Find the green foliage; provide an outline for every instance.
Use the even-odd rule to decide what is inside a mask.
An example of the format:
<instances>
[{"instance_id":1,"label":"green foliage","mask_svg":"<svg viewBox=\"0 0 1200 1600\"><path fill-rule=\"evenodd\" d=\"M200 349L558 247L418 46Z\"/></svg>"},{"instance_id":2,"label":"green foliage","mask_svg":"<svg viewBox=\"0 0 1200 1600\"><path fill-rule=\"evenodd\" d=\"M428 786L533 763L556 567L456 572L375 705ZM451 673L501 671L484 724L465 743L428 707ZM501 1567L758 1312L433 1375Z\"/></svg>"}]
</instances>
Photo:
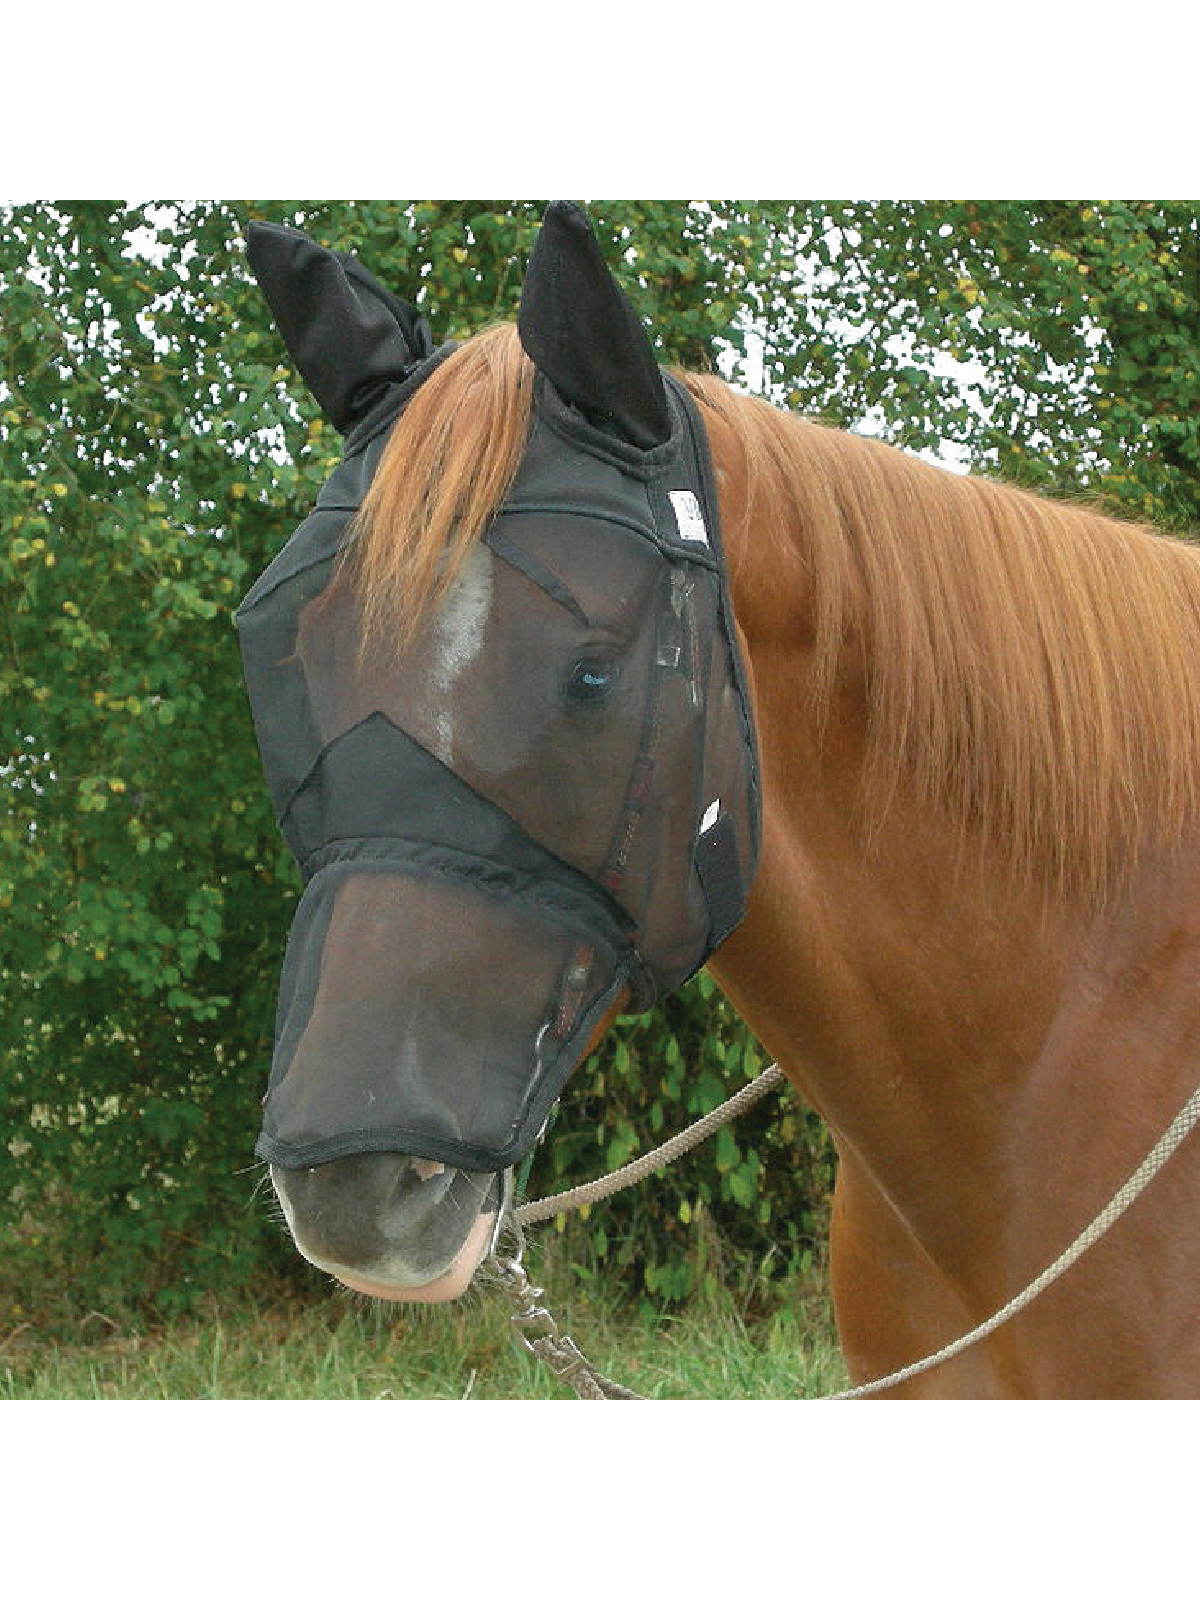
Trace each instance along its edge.
<instances>
[{"instance_id":1,"label":"green foliage","mask_svg":"<svg viewBox=\"0 0 1200 1600\"><path fill-rule=\"evenodd\" d=\"M769 1096L674 1165L605 1201L602 1210L583 1215L599 1269L617 1273L661 1303L686 1299L718 1264L714 1257L728 1247L760 1262L762 1285L798 1266L806 1268L825 1233L834 1171L833 1152L821 1124L789 1094ZM768 1064L762 1050L704 972L650 1013L618 1019L589 1063L567 1086L532 1169L530 1193L550 1194L623 1165L719 1106ZM705 1215L717 1219L717 1229L700 1225Z\"/></svg>"},{"instance_id":2,"label":"green foliage","mask_svg":"<svg viewBox=\"0 0 1200 1600\"><path fill-rule=\"evenodd\" d=\"M298 223L330 245L357 251L383 279L424 307L440 340L513 314L541 203L51 204L7 208L0 234L0 678L6 804L0 817L0 1127L0 1216L9 1256L29 1251L32 1275L52 1262L98 1305L130 1287L167 1311L209 1284L299 1268L265 1206L255 1203L252 1149L270 1052L276 979L299 882L274 827L253 740L230 615L241 594L306 513L339 447L293 371L245 265L241 234L249 216ZM1092 494L1178 529L1200 520L1199 239L1195 209L1182 203L757 205L604 202L592 208L603 247L658 337L662 360L723 368L785 403L848 425L870 424L913 448L952 443L974 464L1055 491ZM654 1300L681 1298L706 1272L718 1240L773 1264L803 1255L823 1233L833 1156L819 1124L790 1098L772 1097L702 1151L593 1218L600 1269ZM533 1173L538 1193L610 1169L716 1104L758 1070L759 1051L703 975L655 1014L621 1021L571 1086ZM971 379L965 398L938 364L950 359Z\"/></svg>"},{"instance_id":3,"label":"green foliage","mask_svg":"<svg viewBox=\"0 0 1200 1600\"><path fill-rule=\"evenodd\" d=\"M1045 492L1092 496L1120 515L1152 519L1178 532L1200 524L1200 219L1194 202L972 202L836 204L790 209L780 248L805 282L804 294L772 318L767 370L774 391L793 405L851 427L869 418L894 441L916 449L953 444L972 468L998 474Z\"/></svg>"},{"instance_id":4,"label":"green foliage","mask_svg":"<svg viewBox=\"0 0 1200 1600\"><path fill-rule=\"evenodd\" d=\"M227 220L214 211L159 222L153 256L137 240L151 213L97 204L13 211L0 256L3 310L0 511L8 535L0 569L7 807L0 828L0 897L8 911L0 960L8 1002L1 1025L4 1123L21 1137L0 1147L0 1202L7 1222L70 1214L70 1270L82 1279L143 1273L150 1255L176 1293L208 1268L237 1270L238 1208L245 1205L246 1127L253 1124L258 1072L271 1032L270 982L285 921L269 815L249 754L229 612L272 540L255 511L276 489L264 429L280 406L271 368L223 345L234 306L252 307ZM262 317L254 305L242 347L262 341Z\"/></svg>"}]
</instances>

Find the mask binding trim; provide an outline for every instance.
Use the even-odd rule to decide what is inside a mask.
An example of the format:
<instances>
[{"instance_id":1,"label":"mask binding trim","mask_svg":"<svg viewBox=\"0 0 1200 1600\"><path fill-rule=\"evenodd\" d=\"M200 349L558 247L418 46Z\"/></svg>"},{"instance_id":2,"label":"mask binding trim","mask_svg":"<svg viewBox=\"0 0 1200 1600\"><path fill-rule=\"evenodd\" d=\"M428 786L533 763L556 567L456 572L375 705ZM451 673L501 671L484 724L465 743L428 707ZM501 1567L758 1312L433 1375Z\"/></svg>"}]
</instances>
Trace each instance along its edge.
<instances>
[{"instance_id":1,"label":"mask binding trim","mask_svg":"<svg viewBox=\"0 0 1200 1600\"><path fill-rule=\"evenodd\" d=\"M608 901L589 883L590 893L497 863L448 846L425 844L421 841L373 839L334 841L315 854L323 858L305 883L308 889L320 873L343 867L349 872L386 874L431 879L443 877L492 900L538 910L563 928L579 935L580 927L589 928L620 962L629 959L633 921L620 905L610 908ZM396 853L396 844L404 848L405 854Z\"/></svg>"},{"instance_id":2,"label":"mask binding trim","mask_svg":"<svg viewBox=\"0 0 1200 1600\"><path fill-rule=\"evenodd\" d=\"M323 1164L343 1156L387 1152L441 1162L465 1171L501 1172L522 1158L521 1130L531 1123L541 1128L576 1063L561 1050L553 1065L534 1079L511 1122L509 1138L496 1150L425 1132L397 1122L382 1128L357 1128L295 1146L279 1140L264 1126L255 1145L255 1157L288 1170ZM577 1019L576 1032L587 1036L631 978L627 968L618 967L614 980Z\"/></svg>"},{"instance_id":3,"label":"mask binding trim","mask_svg":"<svg viewBox=\"0 0 1200 1600\"><path fill-rule=\"evenodd\" d=\"M590 506L583 502L509 499L497 514L497 521L507 515L542 515L575 519L584 518L622 528L647 540L663 555L672 560L690 562L713 571L718 570L718 561L712 550L697 543L691 545L664 535L659 527L648 519L644 523L633 516L624 517L603 508ZM663 505L669 505L664 491L661 499ZM490 542L490 534L484 538Z\"/></svg>"}]
</instances>

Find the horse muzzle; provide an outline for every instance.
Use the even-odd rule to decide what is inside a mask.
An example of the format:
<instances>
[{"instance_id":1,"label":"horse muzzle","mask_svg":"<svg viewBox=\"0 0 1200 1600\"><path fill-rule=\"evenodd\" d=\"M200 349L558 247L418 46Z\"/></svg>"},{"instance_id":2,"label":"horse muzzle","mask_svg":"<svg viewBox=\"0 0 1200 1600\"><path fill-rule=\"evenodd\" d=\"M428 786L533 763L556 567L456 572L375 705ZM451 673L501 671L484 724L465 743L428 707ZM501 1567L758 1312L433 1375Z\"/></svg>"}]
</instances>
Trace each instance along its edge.
<instances>
[{"instance_id":1,"label":"horse muzzle","mask_svg":"<svg viewBox=\"0 0 1200 1600\"><path fill-rule=\"evenodd\" d=\"M389 1300L436 1302L460 1296L493 1246L508 1195L508 1175L467 1172L392 1152L368 1152L298 1169L270 1168L272 1181L297 1249L311 1263L354 1290Z\"/></svg>"}]
</instances>

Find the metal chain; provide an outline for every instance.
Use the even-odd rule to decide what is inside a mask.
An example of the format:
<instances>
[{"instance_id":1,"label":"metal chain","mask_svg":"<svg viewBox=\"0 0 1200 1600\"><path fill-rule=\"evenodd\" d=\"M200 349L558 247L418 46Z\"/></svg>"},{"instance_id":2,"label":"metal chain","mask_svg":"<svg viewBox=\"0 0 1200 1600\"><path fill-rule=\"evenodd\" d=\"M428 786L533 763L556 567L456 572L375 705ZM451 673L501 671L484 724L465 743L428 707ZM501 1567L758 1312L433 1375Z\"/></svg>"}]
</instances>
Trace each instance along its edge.
<instances>
[{"instance_id":1,"label":"metal chain","mask_svg":"<svg viewBox=\"0 0 1200 1600\"><path fill-rule=\"evenodd\" d=\"M605 1177L540 1201L524 1203L511 1211L506 1219L516 1239L510 1251L502 1251L498 1243L503 1218L499 1219L488 1262L501 1287L517 1307L510 1320L521 1343L583 1399L643 1399L647 1398L602 1375L568 1336L561 1333L547 1308L539 1303L545 1291L531 1284L522 1263L524 1242L523 1226L604 1199L672 1162L762 1098L768 1090L787 1081L778 1065L773 1063L726 1102L671 1139Z\"/></svg>"},{"instance_id":2,"label":"metal chain","mask_svg":"<svg viewBox=\"0 0 1200 1600\"><path fill-rule=\"evenodd\" d=\"M502 1254L494 1249L488 1264L502 1288L516 1305L510 1321L521 1343L583 1400L640 1400L646 1398L602 1375L567 1334L562 1334L548 1309L540 1303L544 1291L530 1282L522 1263L524 1235L515 1223L516 1243L511 1253Z\"/></svg>"}]
</instances>

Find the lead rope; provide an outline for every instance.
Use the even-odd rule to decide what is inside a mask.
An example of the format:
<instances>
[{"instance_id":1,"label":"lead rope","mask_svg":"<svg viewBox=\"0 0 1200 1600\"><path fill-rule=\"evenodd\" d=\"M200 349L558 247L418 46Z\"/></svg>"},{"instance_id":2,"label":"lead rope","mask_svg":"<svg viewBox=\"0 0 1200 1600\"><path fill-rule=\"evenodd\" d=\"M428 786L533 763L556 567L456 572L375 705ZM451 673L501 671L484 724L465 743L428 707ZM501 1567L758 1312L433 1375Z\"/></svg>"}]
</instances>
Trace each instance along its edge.
<instances>
[{"instance_id":1,"label":"lead rope","mask_svg":"<svg viewBox=\"0 0 1200 1600\"><path fill-rule=\"evenodd\" d=\"M615 1399L638 1400L647 1398L603 1376L567 1335L561 1333L547 1307L539 1304L544 1292L531 1284L523 1266L524 1226L605 1199L674 1161L762 1098L770 1089L787 1081L781 1069L774 1063L723 1104L662 1145L600 1179L547 1198L517 1206L507 1217L514 1242L503 1254L495 1240L488 1262L500 1285L517 1307L510 1319L520 1342L583 1399Z\"/></svg>"},{"instance_id":2,"label":"lead rope","mask_svg":"<svg viewBox=\"0 0 1200 1600\"><path fill-rule=\"evenodd\" d=\"M1023 1290L985 1322L939 1351L888 1376L823 1398L836 1400L861 1398L895 1386L940 1364L979 1342L1023 1309L1074 1264L1099 1240L1143 1191L1200 1120L1200 1088L1196 1089L1158 1142L1133 1174L1096 1218L1061 1255Z\"/></svg>"},{"instance_id":3,"label":"lead rope","mask_svg":"<svg viewBox=\"0 0 1200 1600\"><path fill-rule=\"evenodd\" d=\"M772 1064L728 1100L684 1131L647 1153L604 1177L544 1199L519 1205L513 1214L519 1224L534 1224L558 1214L598 1202L632 1185L674 1161L753 1105L771 1089L788 1081L778 1065Z\"/></svg>"},{"instance_id":4,"label":"lead rope","mask_svg":"<svg viewBox=\"0 0 1200 1600\"><path fill-rule=\"evenodd\" d=\"M543 1200L519 1205L508 1218L516 1239L513 1255L501 1255L495 1242L489 1261L502 1286L518 1306L511 1320L523 1344L584 1399L642 1399L647 1398L602 1376L568 1336L561 1334L548 1310L539 1304L543 1291L531 1284L523 1268L523 1222L536 1222L605 1198L670 1163L751 1106L771 1088L787 1081L778 1064L773 1064L729 1100L682 1133L606 1177ZM982 1324L931 1355L882 1378L820 1398L832 1400L858 1399L892 1388L943 1363L981 1341L1025 1308L1084 1255L1135 1201L1200 1121L1200 1091L1198 1087L1142 1163L1077 1239L1028 1286Z\"/></svg>"}]
</instances>

